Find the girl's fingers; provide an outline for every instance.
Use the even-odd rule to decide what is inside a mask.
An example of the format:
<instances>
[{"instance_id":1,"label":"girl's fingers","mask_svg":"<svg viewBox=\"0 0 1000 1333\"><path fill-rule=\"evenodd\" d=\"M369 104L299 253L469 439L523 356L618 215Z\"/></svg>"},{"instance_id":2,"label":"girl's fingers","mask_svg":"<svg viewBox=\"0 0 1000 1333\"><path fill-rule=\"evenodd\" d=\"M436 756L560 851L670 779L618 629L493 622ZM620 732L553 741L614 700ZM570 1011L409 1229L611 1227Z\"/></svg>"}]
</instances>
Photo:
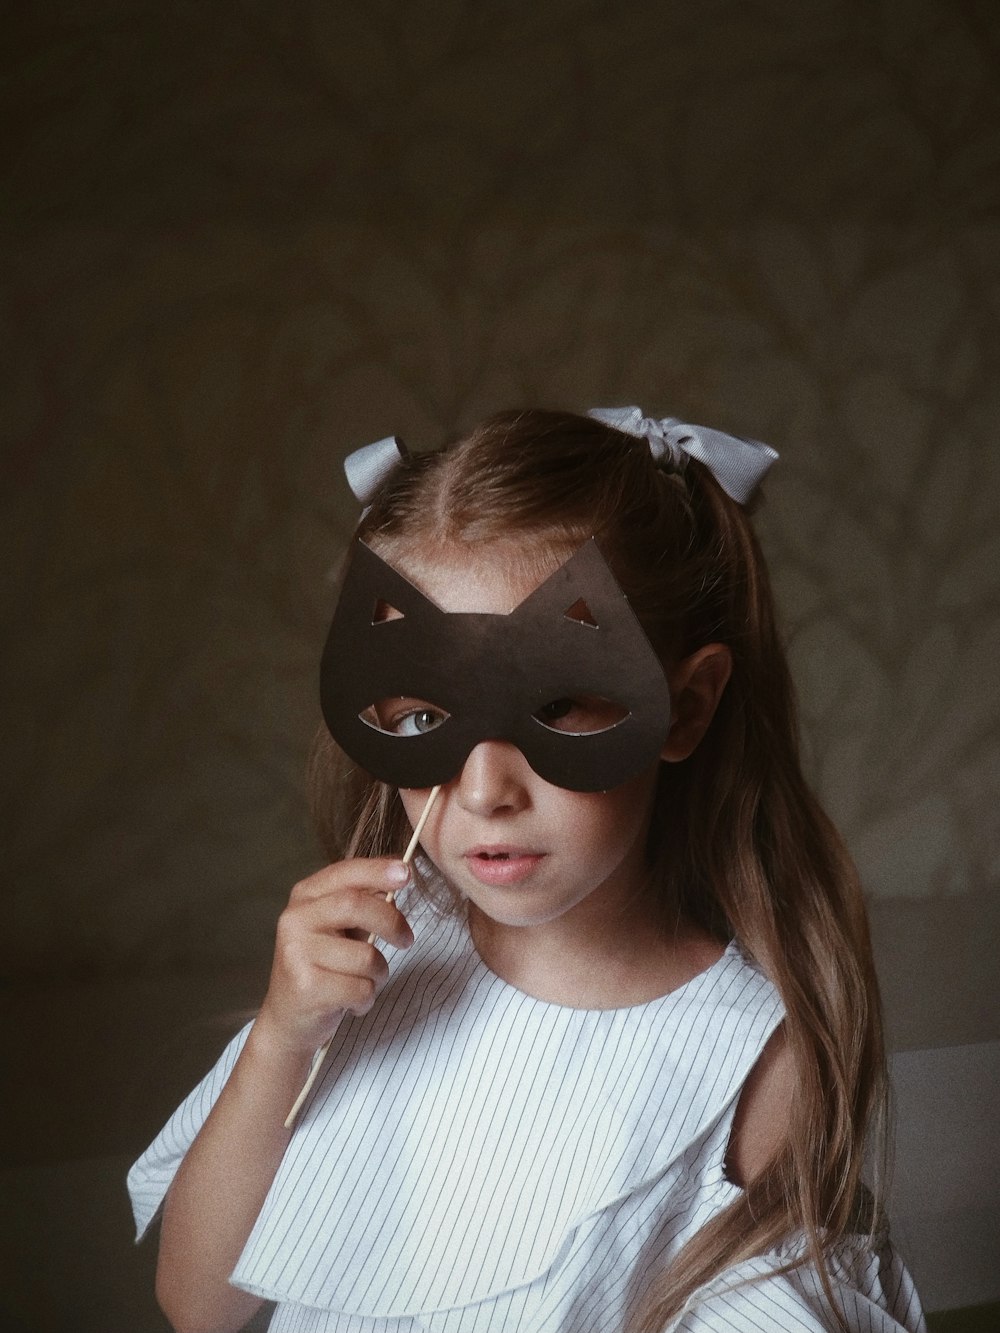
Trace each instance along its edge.
<instances>
[{"instance_id":1,"label":"girl's fingers","mask_svg":"<svg viewBox=\"0 0 1000 1333\"><path fill-rule=\"evenodd\" d=\"M411 868L397 858L358 858L329 865L294 886L289 900L294 903L324 897L347 888L357 888L376 897L398 892L411 879Z\"/></svg>"},{"instance_id":2,"label":"girl's fingers","mask_svg":"<svg viewBox=\"0 0 1000 1333\"><path fill-rule=\"evenodd\" d=\"M295 973L296 1002L302 1013L325 1015L336 1010L348 1010L359 1014L367 1012L388 976L388 966L383 956L375 947L364 942L338 937L319 941L323 947L314 947L313 955Z\"/></svg>"},{"instance_id":3,"label":"girl's fingers","mask_svg":"<svg viewBox=\"0 0 1000 1333\"><path fill-rule=\"evenodd\" d=\"M271 979L259 1018L281 1032L283 1042L314 1049L329 1035L330 1024L337 1012L349 1011L359 1015L367 1012L388 977L388 963L369 935L402 950L414 943L407 920L387 897L403 886L411 871L399 861L385 859L359 859L329 866L296 886L278 922Z\"/></svg>"},{"instance_id":4,"label":"girl's fingers","mask_svg":"<svg viewBox=\"0 0 1000 1333\"><path fill-rule=\"evenodd\" d=\"M346 1010L359 1014L367 1012L388 976L388 964L375 945L338 935L331 936L311 933L276 954L270 985L258 1018L269 1022L284 1034L284 1041L291 1039L305 1048L314 1049L323 1040L333 1015Z\"/></svg>"},{"instance_id":5,"label":"girl's fingers","mask_svg":"<svg viewBox=\"0 0 1000 1333\"><path fill-rule=\"evenodd\" d=\"M368 979L379 985L388 977L388 962L374 944L339 936L329 938L324 938L315 944L312 960L314 966L326 972Z\"/></svg>"},{"instance_id":6,"label":"girl's fingers","mask_svg":"<svg viewBox=\"0 0 1000 1333\"><path fill-rule=\"evenodd\" d=\"M289 908L279 921L279 932L284 936L297 935L301 932L320 934L329 937L340 937L350 934L351 938L367 940L370 934L398 949L408 949L413 942L413 934L405 918L396 906L382 897L373 897L362 890L347 890L339 894L326 896Z\"/></svg>"}]
</instances>

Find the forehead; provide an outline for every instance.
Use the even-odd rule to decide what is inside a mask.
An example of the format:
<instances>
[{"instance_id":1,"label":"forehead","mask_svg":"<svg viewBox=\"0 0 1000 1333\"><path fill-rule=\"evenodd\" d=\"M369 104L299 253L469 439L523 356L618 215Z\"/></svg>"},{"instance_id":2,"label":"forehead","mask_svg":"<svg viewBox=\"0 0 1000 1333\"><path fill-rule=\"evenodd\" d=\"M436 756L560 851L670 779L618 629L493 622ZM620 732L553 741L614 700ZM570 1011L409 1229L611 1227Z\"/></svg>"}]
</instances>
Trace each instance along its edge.
<instances>
[{"instance_id":1,"label":"forehead","mask_svg":"<svg viewBox=\"0 0 1000 1333\"><path fill-rule=\"evenodd\" d=\"M526 547L506 541L474 544L451 544L432 549L396 546L387 550L373 549L438 608L449 613L473 613L510 614L563 563L573 551L573 546L534 543Z\"/></svg>"}]
</instances>

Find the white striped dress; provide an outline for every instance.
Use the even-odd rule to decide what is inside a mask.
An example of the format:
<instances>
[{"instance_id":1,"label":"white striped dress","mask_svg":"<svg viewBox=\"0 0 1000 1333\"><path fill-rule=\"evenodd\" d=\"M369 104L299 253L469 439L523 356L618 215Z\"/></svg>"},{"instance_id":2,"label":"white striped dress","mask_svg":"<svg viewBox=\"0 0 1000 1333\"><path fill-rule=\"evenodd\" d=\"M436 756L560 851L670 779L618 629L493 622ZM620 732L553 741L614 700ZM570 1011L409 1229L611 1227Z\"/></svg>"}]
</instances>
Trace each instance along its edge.
<instances>
[{"instance_id":1,"label":"white striped dress","mask_svg":"<svg viewBox=\"0 0 1000 1333\"><path fill-rule=\"evenodd\" d=\"M783 1013L772 983L731 944L717 963L674 992L645 1004L617 1010L579 1010L530 998L492 974L474 951L464 919L442 917L412 895L402 904L417 940L408 952L386 949L391 979L368 1015L341 1025L324 1071L302 1115L231 1281L277 1304L270 1333L608 1333L622 1329L665 1264L692 1234L739 1194L723 1173L727 1141L742 1085ZM836 1327L810 1269L733 1290L731 1281L768 1269L756 1262L715 1286L673 1326L688 1333L777 1329L823 1331ZM923 1319L907 1273L888 1245L877 1254L864 1249L836 1263L837 1293L856 1333L919 1333ZM238 1056L245 1028L128 1174L138 1233L143 1234Z\"/></svg>"}]
</instances>

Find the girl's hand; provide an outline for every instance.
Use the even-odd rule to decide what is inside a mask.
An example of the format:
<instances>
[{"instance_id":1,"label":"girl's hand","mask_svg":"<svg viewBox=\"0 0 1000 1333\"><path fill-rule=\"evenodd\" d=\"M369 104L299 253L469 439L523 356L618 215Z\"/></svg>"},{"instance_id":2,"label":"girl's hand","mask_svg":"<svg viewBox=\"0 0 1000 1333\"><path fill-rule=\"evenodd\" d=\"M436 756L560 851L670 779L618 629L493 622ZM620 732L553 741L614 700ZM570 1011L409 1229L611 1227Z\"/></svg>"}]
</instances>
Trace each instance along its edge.
<instances>
[{"instance_id":1,"label":"girl's hand","mask_svg":"<svg viewBox=\"0 0 1000 1333\"><path fill-rule=\"evenodd\" d=\"M277 926L276 943L268 991L254 1025L257 1041L266 1038L287 1052L311 1054L331 1036L344 1012L363 1014L371 1007L388 974L388 964L378 948L367 942L370 934L402 950L411 946L414 937L403 915L385 896L400 889L408 880L411 872L400 860L382 859L355 859L333 864L295 885Z\"/></svg>"},{"instance_id":2,"label":"girl's hand","mask_svg":"<svg viewBox=\"0 0 1000 1333\"><path fill-rule=\"evenodd\" d=\"M403 887L411 872L399 859L345 861L328 867L296 885L279 920L269 990L240 1055L208 1118L180 1165L164 1206L157 1285L158 1298L174 1329L223 1331L242 1329L262 1302L228 1282L269 1190L290 1138L282 1123L309 1070L315 1052L329 1039L345 1011L361 1014L370 1008L389 971L384 957L367 939L369 934L405 950L414 940L407 922L385 895Z\"/></svg>"}]
</instances>

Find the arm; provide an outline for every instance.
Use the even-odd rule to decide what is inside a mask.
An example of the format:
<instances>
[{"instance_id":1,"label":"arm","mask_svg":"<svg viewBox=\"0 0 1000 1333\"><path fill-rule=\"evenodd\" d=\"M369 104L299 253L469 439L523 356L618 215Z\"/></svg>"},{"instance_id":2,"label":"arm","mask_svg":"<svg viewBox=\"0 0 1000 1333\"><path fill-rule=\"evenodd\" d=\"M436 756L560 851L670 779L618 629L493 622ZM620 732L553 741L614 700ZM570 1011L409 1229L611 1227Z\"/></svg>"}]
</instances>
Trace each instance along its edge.
<instances>
[{"instance_id":1,"label":"arm","mask_svg":"<svg viewBox=\"0 0 1000 1333\"><path fill-rule=\"evenodd\" d=\"M726 1158L726 1172L729 1179L743 1188L766 1168L786 1142L796 1090L796 1075L783 1023L772 1034L746 1080L737 1107L731 1131Z\"/></svg>"},{"instance_id":2,"label":"arm","mask_svg":"<svg viewBox=\"0 0 1000 1333\"><path fill-rule=\"evenodd\" d=\"M401 949L409 946L413 937L403 916L385 898L408 874L398 861L348 861L329 867L296 886L278 925L274 960L267 996L235 1066L212 1111L179 1168L165 1202L156 1285L158 1301L178 1333L236 1333L261 1305L260 1299L231 1286L228 1281L267 1194L291 1135L282 1124L309 1070L313 1054L334 1031L345 1013L364 1014L371 1006L389 971L383 955L366 941L370 932Z\"/></svg>"}]
</instances>

